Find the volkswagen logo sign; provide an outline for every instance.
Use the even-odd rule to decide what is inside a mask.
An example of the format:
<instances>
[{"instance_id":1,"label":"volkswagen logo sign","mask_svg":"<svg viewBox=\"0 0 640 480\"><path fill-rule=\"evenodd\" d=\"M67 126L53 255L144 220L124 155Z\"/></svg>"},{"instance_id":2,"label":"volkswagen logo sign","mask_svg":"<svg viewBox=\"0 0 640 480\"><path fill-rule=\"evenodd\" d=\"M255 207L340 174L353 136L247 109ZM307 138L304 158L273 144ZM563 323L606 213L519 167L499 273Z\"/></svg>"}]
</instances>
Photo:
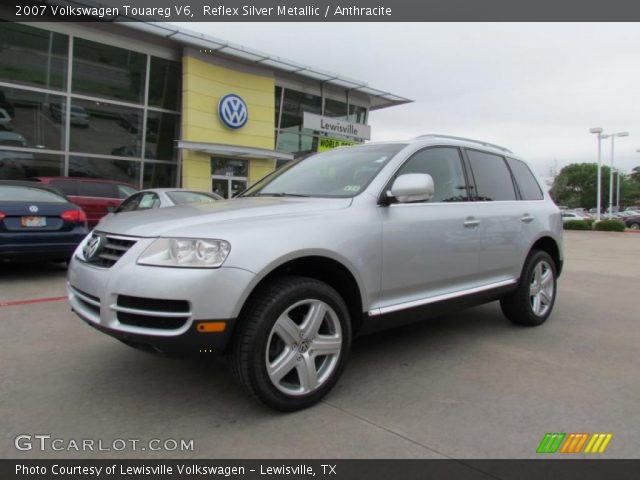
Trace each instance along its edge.
<instances>
[{"instance_id":1,"label":"volkswagen logo sign","mask_svg":"<svg viewBox=\"0 0 640 480\"><path fill-rule=\"evenodd\" d=\"M227 128L238 129L244 126L248 119L248 109L246 104L242 98L235 94L227 94L221 98L218 104L218 113L221 120Z\"/></svg>"},{"instance_id":2,"label":"volkswagen logo sign","mask_svg":"<svg viewBox=\"0 0 640 480\"><path fill-rule=\"evenodd\" d=\"M33 205L29 206L29 211L32 213L36 213L40 210L39 209L36 205Z\"/></svg>"},{"instance_id":3,"label":"volkswagen logo sign","mask_svg":"<svg viewBox=\"0 0 640 480\"><path fill-rule=\"evenodd\" d=\"M89 240L83 247L83 253L85 260L89 261L96 256L100 249L102 241L102 237L98 235L93 235Z\"/></svg>"}]
</instances>

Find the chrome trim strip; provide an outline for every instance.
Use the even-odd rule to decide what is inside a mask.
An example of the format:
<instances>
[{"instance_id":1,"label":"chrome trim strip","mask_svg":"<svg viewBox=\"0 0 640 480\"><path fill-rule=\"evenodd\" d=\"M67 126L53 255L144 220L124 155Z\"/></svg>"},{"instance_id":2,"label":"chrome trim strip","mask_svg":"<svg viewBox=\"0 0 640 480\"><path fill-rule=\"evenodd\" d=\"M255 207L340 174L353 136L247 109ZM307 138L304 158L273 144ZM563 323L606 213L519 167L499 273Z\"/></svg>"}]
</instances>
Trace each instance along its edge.
<instances>
[{"instance_id":1,"label":"chrome trim strip","mask_svg":"<svg viewBox=\"0 0 640 480\"><path fill-rule=\"evenodd\" d=\"M125 307L118 306L117 304L112 304L110 307L113 311L132 314L139 315L158 317L169 318L178 318L191 317L192 313L190 311L186 312L166 312L145 310Z\"/></svg>"},{"instance_id":2,"label":"chrome trim strip","mask_svg":"<svg viewBox=\"0 0 640 480\"><path fill-rule=\"evenodd\" d=\"M501 287L512 285L517 283L517 279L510 279L467 289L417 300L402 303L373 309L368 312L368 316L376 316L425 305L442 301L452 299Z\"/></svg>"}]
</instances>

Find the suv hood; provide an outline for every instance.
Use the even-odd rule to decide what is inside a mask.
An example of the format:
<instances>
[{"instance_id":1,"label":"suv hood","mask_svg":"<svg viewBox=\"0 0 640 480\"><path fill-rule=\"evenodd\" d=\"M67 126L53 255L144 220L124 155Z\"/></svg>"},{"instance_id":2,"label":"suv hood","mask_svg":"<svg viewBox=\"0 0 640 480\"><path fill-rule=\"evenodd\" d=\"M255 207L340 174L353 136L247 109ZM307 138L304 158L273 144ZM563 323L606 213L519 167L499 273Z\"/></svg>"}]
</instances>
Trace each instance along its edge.
<instances>
[{"instance_id":1,"label":"suv hood","mask_svg":"<svg viewBox=\"0 0 640 480\"><path fill-rule=\"evenodd\" d=\"M347 208L352 202L352 198L310 198L288 197L247 197L230 200L217 201L209 204L188 204L167 208L113 214L102 219L95 229L107 233L141 237L176 236L188 236L191 230L202 232L203 228L231 222L249 222L254 219L272 216L286 216L307 215L332 210Z\"/></svg>"}]
</instances>

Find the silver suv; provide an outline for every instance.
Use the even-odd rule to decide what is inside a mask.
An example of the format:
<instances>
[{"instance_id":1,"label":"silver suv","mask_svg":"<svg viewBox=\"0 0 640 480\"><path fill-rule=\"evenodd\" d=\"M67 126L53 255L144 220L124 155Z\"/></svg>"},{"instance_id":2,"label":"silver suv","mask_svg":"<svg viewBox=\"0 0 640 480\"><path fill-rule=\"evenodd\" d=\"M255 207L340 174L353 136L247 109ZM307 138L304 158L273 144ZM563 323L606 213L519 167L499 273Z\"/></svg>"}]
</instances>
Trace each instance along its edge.
<instances>
[{"instance_id":1,"label":"silver suv","mask_svg":"<svg viewBox=\"0 0 640 480\"><path fill-rule=\"evenodd\" d=\"M134 347L167 354L227 354L236 376L251 394L275 409L294 410L315 404L335 385L346 363L353 335L418 320L453 309L500 299L503 313L515 324L530 326L542 324L551 314L557 290L556 280L562 268L561 214L526 164L506 149L483 142L431 134L410 141L369 144L332 150L280 168L232 200L140 212L119 213L101 223L78 247L68 271L68 295L72 309L91 326Z\"/></svg>"}]
</instances>

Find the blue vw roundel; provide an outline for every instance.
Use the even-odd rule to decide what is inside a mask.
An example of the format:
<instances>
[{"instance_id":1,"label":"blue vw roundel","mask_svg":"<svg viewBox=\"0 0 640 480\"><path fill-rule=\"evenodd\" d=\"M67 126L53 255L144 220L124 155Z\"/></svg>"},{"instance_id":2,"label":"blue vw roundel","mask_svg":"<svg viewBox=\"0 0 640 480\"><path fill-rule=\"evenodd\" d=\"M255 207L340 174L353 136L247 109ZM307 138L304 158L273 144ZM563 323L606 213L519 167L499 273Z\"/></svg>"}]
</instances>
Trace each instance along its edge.
<instances>
[{"instance_id":1,"label":"blue vw roundel","mask_svg":"<svg viewBox=\"0 0 640 480\"><path fill-rule=\"evenodd\" d=\"M246 104L242 98L235 94L227 94L220 99L218 106L218 113L221 120L228 128L234 129L238 129L244 126L248 119L248 109Z\"/></svg>"}]
</instances>

